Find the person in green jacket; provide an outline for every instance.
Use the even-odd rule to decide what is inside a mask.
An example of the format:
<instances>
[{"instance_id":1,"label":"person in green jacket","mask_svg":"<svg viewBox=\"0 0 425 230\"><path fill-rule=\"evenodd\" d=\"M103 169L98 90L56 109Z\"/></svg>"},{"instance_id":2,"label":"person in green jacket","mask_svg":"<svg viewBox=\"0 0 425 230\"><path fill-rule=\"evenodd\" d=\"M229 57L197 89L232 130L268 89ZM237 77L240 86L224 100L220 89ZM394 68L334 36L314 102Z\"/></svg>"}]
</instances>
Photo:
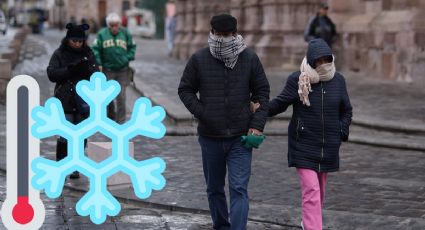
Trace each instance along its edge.
<instances>
[{"instance_id":1,"label":"person in green jacket","mask_svg":"<svg viewBox=\"0 0 425 230\"><path fill-rule=\"evenodd\" d=\"M108 80L114 80L118 81L121 87L121 92L117 97L108 107L108 117L109 117L119 123L124 123L126 116L126 88L129 84L132 72L129 67L129 62L135 59L136 45L127 29L121 26L121 17L115 13L110 13L106 19L107 27L102 29L97 33L97 37L94 42L92 47L101 71L107 76Z\"/></svg>"}]
</instances>

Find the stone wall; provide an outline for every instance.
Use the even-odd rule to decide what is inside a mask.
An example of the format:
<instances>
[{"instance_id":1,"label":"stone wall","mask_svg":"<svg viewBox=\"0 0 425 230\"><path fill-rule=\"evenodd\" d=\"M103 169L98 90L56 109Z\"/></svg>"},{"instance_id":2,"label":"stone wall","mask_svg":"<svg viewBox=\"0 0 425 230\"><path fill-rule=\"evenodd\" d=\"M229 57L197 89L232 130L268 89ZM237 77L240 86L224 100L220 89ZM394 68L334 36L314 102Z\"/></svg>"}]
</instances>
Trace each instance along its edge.
<instances>
[{"instance_id":1,"label":"stone wall","mask_svg":"<svg viewBox=\"0 0 425 230\"><path fill-rule=\"evenodd\" d=\"M50 9L52 20L57 20L51 22L56 25L60 19L65 25L73 15L76 19L79 24L83 18L88 20L92 18L99 24L102 24L98 20L100 12L99 11L99 0L89 0L91 1L83 0L64 0L64 5L62 9L52 4L52 8ZM122 11L123 0L105 0L106 10L106 15L110 13L115 12L121 15ZM129 0L130 8L134 8L136 0Z\"/></svg>"},{"instance_id":2,"label":"stone wall","mask_svg":"<svg viewBox=\"0 0 425 230\"><path fill-rule=\"evenodd\" d=\"M19 54L23 43L26 37L29 32L28 28L25 27L18 30L15 34L12 40L6 42L2 45L6 45L6 47L0 47L0 104L5 104L6 100L6 91L7 85L10 80L12 76L12 70L19 61Z\"/></svg>"},{"instance_id":3,"label":"stone wall","mask_svg":"<svg viewBox=\"0 0 425 230\"><path fill-rule=\"evenodd\" d=\"M342 40L340 56L342 57L344 66L349 69L361 71L376 77L407 82L417 81L425 79L422 69L425 62L425 55L424 51L425 45L425 7L424 1L411 0L413 1L384 0L368 1L359 1L360 11L351 14L344 10L335 9L331 15L335 18L342 35L341 40Z\"/></svg>"},{"instance_id":4,"label":"stone wall","mask_svg":"<svg viewBox=\"0 0 425 230\"><path fill-rule=\"evenodd\" d=\"M337 43L333 46L338 67L356 71L360 71L375 77L409 82L421 80L425 80L425 0L329 0L330 10L330 16L337 26L337 30L339 35ZM309 17L317 13L319 0L232 0L228 1L218 0L208 1L186 0L177 0L177 15L178 21L177 34L173 56L182 59L186 59L196 50L207 45L207 36L210 29L209 20L212 15L223 12L230 13L238 18L238 28L249 47L255 49L265 66L290 68L296 69L305 53L306 45L303 39L303 31Z\"/></svg>"},{"instance_id":5,"label":"stone wall","mask_svg":"<svg viewBox=\"0 0 425 230\"><path fill-rule=\"evenodd\" d=\"M175 41L175 47L173 51L173 56L180 59L186 59L198 49L206 46L207 42L208 34L210 30L210 26L209 22L211 17L215 14L224 12L229 13L229 0L200 1L194 0L178 0L176 6L177 27L176 29L177 33Z\"/></svg>"}]
</instances>

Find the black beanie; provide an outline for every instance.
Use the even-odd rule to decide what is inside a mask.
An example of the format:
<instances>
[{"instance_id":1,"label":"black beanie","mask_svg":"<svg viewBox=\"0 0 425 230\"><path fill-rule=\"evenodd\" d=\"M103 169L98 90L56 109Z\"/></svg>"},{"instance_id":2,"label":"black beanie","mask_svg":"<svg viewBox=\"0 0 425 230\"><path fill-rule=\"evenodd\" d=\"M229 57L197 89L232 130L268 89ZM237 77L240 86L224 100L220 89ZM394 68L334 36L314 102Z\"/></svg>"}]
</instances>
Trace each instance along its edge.
<instances>
[{"instance_id":1,"label":"black beanie","mask_svg":"<svg viewBox=\"0 0 425 230\"><path fill-rule=\"evenodd\" d=\"M224 32L226 33L231 32L236 32L237 30L237 19L234 17L228 14L219 14L221 15L217 15L213 16L210 22L212 29L217 32Z\"/></svg>"},{"instance_id":2,"label":"black beanie","mask_svg":"<svg viewBox=\"0 0 425 230\"><path fill-rule=\"evenodd\" d=\"M67 31L65 39L84 40L88 39L87 38L85 31L89 29L89 25L88 24L76 25L72 23L68 23L66 26Z\"/></svg>"}]
</instances>

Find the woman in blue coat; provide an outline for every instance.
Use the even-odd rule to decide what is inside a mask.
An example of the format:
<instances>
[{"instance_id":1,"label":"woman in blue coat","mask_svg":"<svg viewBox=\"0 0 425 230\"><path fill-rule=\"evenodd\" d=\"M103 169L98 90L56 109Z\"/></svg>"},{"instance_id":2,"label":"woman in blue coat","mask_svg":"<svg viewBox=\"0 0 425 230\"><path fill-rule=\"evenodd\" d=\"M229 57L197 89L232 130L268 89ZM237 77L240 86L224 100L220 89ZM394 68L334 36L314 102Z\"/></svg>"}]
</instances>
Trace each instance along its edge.
<instances>
[{"instance_id":1,"label":"woman in blue coat","mask_svg":"<svg viewBox=\"0 0 425 230\"><path fill-rule=\"evenodd\" d=\"M302 63L299 71L295 72L290 75L282 92L269 103L269 116L274 116L285 111L289 105L293 105L293 114L288 129L288 167L295 167L299 176L302 193L302 226L309 230L322 230L322 207L324 203L325 186L328 172L339 171L339 150L342 140L347 142L352 115L352 110L344 78L341 74L335 71L334 58L332 51L325 41L321 39L314 39L309 42L307 54Z\"/></svg>"}]
</instances>

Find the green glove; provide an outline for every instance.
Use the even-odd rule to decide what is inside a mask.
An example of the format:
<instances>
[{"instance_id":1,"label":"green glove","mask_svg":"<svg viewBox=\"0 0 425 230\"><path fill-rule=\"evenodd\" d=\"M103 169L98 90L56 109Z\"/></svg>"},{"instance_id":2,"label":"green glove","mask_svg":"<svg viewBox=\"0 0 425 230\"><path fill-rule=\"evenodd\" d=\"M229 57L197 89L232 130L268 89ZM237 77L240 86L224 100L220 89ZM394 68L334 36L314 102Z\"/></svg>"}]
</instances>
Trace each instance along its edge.
<instances>
[{"instance_id":1,"label":"green glove","mask_svg":"<svg viewBox=\"0 0 425 230\"><path fill-rule=\"evenodd\" d=\"M247 148L258 148L262 143L266 137L265 135L259 135L249 134L249 135L241 137L241 142L245 144L243 145Z\"/></svg>"}]
</instances>

